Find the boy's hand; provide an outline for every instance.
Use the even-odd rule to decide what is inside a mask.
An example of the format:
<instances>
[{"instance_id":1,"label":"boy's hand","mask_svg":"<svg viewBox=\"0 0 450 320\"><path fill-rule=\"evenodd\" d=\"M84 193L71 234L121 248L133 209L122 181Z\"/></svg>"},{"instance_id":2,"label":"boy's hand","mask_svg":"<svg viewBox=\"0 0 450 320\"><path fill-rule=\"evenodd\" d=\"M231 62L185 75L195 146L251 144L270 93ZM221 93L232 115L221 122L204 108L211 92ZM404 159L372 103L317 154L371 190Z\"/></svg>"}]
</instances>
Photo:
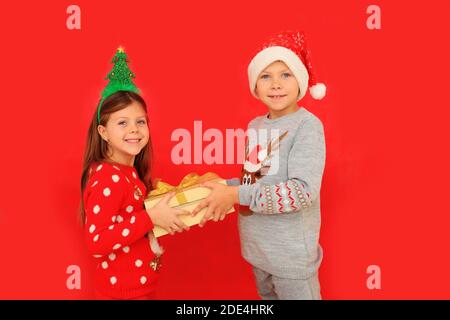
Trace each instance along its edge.
<instances>
[{"instance_id":1,"label":"boy's hand","mask_svg":"<svg viewBox=\"0 0 450 320\"><path fill-rule=\"evenodd\" d=\"M181 232L184 230L188 231L189 227L178 218L178 215L183 215L190 214L190 212L183 210L173 208L168 205L168 201L176 194L173 192L167 195L160 200L153 208L147 210L147 214L148 213L154 225L158 225L167 231L172 235L176 232Z\"/></svg>"},{"instance_id":2,"label":"boy's hand","mask_svg":"<svg viewBox=\"0 0 450 320\"><path fill-rule=\"evenodd\" d=\"M207 206L207 211L198 226L203 227L212 216L215 222L225 219L226 214L231 208L235 203L238 203L238 187L232 186L228 186L214 182L207 182L201 185L209 188L212 190L210 195L205 199L193 210L192 215L194 216L201 210Z\"/></svg>"}]
</instances>

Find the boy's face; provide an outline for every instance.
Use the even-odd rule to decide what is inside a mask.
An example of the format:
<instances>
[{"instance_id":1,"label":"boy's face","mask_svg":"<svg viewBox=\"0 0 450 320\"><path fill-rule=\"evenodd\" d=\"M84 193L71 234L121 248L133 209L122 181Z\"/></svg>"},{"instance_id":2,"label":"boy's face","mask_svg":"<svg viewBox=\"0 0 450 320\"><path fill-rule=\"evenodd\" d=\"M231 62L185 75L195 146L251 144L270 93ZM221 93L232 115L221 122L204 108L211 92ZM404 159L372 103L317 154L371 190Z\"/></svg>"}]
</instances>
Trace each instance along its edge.
<instances>
[{"instance_id":1,"label":"boy's face","mask_svg":"<svg viewBox=\"0 0 450 320\"><path fill-rule=\"evenodd\" d=\"M147 144L149 140L149 133L147 121L147 116L143 107L138 103L133 101L130 105L123 109L115 112L111 114L105 127L104 126L98 125L98 130L103 139L109 142L108 143L109 152L113 154L118 159L132 158L138 154Z\"/></svg>"},{"instance_id":2,"label":"boy's face","mask_svg":"<svg viewBox=\"0 0 450 320\"><path fill-rule=\"evenodd\" d=\"M284 62L276 61L271 64L262 71L257 80L255 93L258 97L269 109L271 116L278 117L297 110L297 100L299 92L299 86L296 78Z\"/></svg>"}]
</instances>

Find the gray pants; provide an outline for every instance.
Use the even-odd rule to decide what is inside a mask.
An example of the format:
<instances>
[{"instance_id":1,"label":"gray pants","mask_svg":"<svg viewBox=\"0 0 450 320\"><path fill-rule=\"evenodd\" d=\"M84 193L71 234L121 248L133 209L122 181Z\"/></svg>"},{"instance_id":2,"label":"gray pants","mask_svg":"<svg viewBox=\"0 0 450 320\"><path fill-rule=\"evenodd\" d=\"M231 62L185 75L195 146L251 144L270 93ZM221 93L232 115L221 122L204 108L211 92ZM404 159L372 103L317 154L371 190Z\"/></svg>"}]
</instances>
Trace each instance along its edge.
<instances>
[{"instance_id":1,"label":"gray pants","mask_svg":"<svg viewBox=\"0 0 450 320\"><path fill-rule=\"evenodd\" d=\"M253 272L255 276L256 283L259 296L264 300L321 300L320 287L319 281L317 273L309 278L307 279L288 279L275 276L253 266Z\"/></svg>"}]
</instances>

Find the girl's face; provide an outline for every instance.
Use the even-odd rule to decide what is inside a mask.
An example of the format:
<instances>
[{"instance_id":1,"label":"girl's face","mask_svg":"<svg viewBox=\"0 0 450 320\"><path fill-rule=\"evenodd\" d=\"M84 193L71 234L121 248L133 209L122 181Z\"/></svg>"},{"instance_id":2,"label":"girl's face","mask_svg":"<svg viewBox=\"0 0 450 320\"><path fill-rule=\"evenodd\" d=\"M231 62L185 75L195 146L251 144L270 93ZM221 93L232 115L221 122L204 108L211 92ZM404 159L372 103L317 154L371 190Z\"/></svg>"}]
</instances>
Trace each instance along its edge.
<instances>
[{"instance_id":1,"label":"girl's face","mask_svg":"<svg viewBox=\"0 0 450 320\"><path fill-rule=\"evenodd\" d=\"M276 61L271 64L262 71L257 80L256 85L256 94L261 101L268 107L272 118L276 118L294 111L297 110L297 100L299 92L299 86L296 78L284 62Z\"/></svg>"},{"instance_id":2,"label":"girl's face","mask_svg":"<svg viewBox=\"0 0 450 320\"><path fill-rule=\"evenodd\" d=\"M133 165L135 156L146 146L149 140L149 132L146 113L143 107L137 102L133 101L130 105L123 109L115 112L111 114L106 126L98 125L98 131L101 136L108 144L108 154L112 160L124 164Z\"/></svg>"}]
</instances>

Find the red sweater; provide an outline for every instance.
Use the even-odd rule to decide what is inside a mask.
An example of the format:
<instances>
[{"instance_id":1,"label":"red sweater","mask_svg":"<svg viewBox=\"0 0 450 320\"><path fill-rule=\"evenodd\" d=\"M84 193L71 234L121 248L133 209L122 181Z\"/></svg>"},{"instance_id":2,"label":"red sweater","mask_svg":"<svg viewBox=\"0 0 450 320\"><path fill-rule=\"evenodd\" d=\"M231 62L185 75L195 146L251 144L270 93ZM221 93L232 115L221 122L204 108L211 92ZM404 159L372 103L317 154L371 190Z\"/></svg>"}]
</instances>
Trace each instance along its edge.
<instances>
[{"instance_id":1,"label":"red sweater","mask_svg":"<svg viewBox=\"0 0 450 320\"><path fill-rule=\"evenodd\" d=\"M153 291L157 275L154 270L149 266L155 255L150 249L149 240L145 236L147 232L153 228L153 224L143 205L143 198L135 193L135 185L140 189L144 198L146 194L145 185L140 181L136 168L116 163L101 162L92 166L92 170L83 195L86 216L85 237L88 249L98 263L95 276L96 290L102 294L114 298L125 299L145 295Z\"/></svg>"}]
</instances>

